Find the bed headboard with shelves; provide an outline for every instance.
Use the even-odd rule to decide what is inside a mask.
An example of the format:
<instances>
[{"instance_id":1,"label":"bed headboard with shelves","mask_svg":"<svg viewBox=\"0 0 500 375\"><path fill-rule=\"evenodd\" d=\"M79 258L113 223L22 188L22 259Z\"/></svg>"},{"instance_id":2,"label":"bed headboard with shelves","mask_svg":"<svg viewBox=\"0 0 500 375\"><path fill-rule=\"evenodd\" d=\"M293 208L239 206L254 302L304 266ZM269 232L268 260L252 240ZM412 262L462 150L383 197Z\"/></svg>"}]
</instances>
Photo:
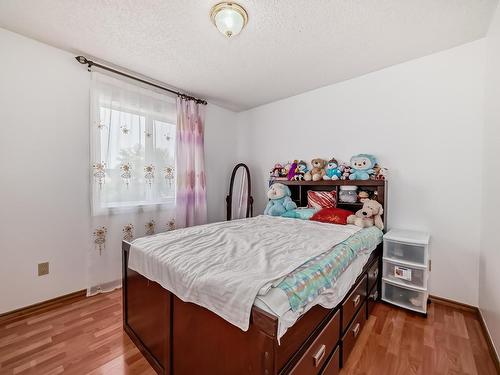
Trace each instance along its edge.
<instances>
[{"instance_id":1,"label":"bed headboard with shelves","mask_svg":"<svg viewBox=\"0 0 500 375\"><path fill-rule=\"evenodd\" d=\"M387 211L386 203L387 199L386 193L387 187L387 180L333 180L311 181L299 181L277 180L270 183L282 183L290 188L292 195L292 200L296 203L298 207L303 207L307 206L307 192L311 190L316 191L336 191L337 199L337 207L346 209L354 212L362 207L362 202L350 203L341 202L339 199L340 186L356 186L361 190L376 193L376 200L381 203L384 209L383 219L386 223Z\"/></svg>"}]
</instances>

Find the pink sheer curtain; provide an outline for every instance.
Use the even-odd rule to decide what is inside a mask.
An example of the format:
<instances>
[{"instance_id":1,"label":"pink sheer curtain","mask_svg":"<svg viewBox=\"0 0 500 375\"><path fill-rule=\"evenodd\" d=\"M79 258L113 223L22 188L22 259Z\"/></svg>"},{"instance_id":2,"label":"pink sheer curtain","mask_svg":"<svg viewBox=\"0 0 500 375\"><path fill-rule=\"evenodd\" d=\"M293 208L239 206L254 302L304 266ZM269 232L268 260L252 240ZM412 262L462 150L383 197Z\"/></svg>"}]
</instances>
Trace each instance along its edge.
<instances>
[{"instance_id":1,"label":"pink sheer curtain","mask_svg":"<svg viewBox=\"0 0 500 375\"><path fill-rule=\"evenodd\" d=\"M192 100L188 100L178 97L177 102L176 159L177 182L176 199L176 227L180 228L194 225L205 224L207 220L206 189L206 181L204 157L204 126L205 106Z\"/></svg>"}]
</instances>

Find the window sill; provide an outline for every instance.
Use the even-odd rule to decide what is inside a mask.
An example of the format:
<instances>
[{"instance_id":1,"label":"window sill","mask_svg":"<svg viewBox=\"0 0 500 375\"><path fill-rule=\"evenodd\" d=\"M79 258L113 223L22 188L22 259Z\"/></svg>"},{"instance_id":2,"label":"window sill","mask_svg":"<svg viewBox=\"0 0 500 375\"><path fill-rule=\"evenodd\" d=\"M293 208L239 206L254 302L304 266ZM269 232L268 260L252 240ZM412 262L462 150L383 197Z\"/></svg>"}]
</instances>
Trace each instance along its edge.
<instances>
[{"instance_id":1,"label":"window sill","mask_svg":"<svg viewBox=\"0 0 500 375\"><path fill-rule=\"evenodd\" d=\"M93 216L106 215L120 214L125 213L137 213L154 211L163 210L173 210L175 207L175 198L159 202L153 202L135 203L127 202L116 204L110 204L106 206L94 207L93 212Z\"/></svg>"}]
</instances>

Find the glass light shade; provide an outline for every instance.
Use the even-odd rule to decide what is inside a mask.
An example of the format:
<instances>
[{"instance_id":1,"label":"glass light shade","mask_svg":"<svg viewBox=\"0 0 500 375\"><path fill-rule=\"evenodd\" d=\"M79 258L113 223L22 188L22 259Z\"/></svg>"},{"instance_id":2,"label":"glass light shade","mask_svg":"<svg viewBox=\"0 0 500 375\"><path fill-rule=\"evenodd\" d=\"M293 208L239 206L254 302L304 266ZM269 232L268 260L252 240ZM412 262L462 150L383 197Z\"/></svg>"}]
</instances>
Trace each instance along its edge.
<instances>
[{"instance_id":1,"label":"glass light shade","mask_svg":"<svg viewBox=\"0 0 500 375\"><path fill-rule=\"evenodd\" d=\"M233 3L220 3L212 8L211 17L213 22L219 31L228 37L232 37L240 33L244 26L246 25L248 18L246 11L242 7L237 4Z\"/></svg>"}]
</instances>

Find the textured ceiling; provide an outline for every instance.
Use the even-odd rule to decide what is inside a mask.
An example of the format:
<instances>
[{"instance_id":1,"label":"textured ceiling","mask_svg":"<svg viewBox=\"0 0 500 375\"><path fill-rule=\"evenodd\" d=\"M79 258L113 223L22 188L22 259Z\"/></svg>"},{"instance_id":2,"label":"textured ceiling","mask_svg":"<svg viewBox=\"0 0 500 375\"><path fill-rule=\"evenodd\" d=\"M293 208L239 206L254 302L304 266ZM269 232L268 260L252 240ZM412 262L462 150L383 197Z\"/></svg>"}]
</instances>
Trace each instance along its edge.
<instances>
[{"instance_id":1,"label":"textured ceiling","mask_svg":"<svg viewBox=\"0 0 500 375\"><path fill-rule=\"evenodd\" d=\"M240 35L229 40L222 36L209 21L209 10L218 0L0 0L0 26L66 50L86 54L167 83L231 109L238 110L246 109L350 78L477 39L485 35L490 20L498 0L239 0L249 13L249 23Z\"/></svg>"}]
</instances>

